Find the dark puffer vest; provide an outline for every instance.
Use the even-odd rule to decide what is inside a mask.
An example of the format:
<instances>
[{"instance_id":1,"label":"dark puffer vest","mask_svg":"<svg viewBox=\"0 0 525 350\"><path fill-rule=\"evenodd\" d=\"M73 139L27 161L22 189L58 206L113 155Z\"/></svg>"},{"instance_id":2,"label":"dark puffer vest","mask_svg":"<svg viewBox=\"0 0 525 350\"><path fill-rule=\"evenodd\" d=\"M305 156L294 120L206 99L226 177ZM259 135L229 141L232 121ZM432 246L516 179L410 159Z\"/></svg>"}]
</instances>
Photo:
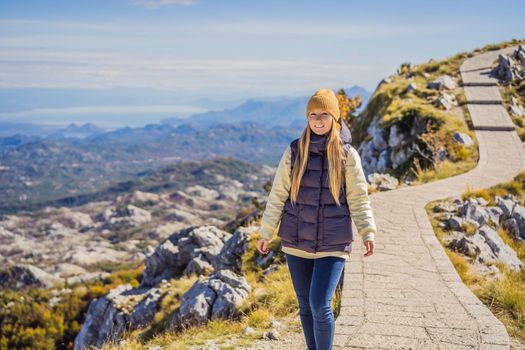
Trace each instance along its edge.
<instances>
[{"instance_id":1,"label":"dark puffer vest","mask_svg":"<svg viewBox=\"0 0 525 350\"><path fill-rule=\"evenodd\" d=\"M318 135L311 131L311 137L309 149L309 157L306 169L303 175L296 203L293 206L289 196L284 205L279 229L277 234L281 239L282 246L296 248L309 252L350 251L353 239L352 220L346 196L346 184L344 173L339 199L341 206L337 206L329 187L328 159L326 152L327 135ZM343 121L340 134L343 144L346 153L351 146L351 134ZM291 166L290 179L292 175L295 159L298 153L298 145L299 139L295 139L291 144Z\"/></svg>"}]
</instances>

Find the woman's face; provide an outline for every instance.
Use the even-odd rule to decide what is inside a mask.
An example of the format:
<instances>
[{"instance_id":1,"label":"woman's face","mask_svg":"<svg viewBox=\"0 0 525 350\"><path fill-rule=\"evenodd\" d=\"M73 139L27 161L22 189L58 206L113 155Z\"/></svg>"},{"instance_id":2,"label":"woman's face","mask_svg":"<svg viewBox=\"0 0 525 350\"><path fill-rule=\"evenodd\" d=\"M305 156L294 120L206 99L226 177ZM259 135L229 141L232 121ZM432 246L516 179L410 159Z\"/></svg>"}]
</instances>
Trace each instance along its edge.
<instances>
[{"instance_id":1,"label":"woman's face","mask_svg":"<svg viewBox=\"0 0 525 350\"><path fill-rule=\"evenodd\" d=\"M319 135L323 135L329 132L332 126L333 120L332 116L327 112L323 110L319 109L312 110L308 116L308 122L311 130Z\"/></svg>"}]
</instances>

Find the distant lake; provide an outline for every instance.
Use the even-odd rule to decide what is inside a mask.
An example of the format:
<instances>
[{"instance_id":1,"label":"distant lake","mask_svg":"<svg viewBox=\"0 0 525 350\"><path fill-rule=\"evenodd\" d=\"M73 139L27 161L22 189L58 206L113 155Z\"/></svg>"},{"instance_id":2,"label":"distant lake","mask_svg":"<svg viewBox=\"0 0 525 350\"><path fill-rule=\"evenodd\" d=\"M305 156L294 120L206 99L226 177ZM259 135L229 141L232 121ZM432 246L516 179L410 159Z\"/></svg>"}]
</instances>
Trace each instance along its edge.
<instances>
[{"instance_id":1,"label":"distant lake","mask_svg":"<svg viewBox=\"0 0 525 350\"><path fill-rule=\"evenodd\" d=\"M180 105L152 105L148 106L88 106L53 108L37 108L25 111L9 112L0 112L0 121L9 122L23 122L32 123L49 126L64 127L72 122L79 123L93 123L100 127L111 129L127 126L134 127L138 127L153 123L158 123L163 119L176 116L181 118L189 116L196 113L200 113L208 111L208 109L194 106Z\"/></svg>"}]
</instances>

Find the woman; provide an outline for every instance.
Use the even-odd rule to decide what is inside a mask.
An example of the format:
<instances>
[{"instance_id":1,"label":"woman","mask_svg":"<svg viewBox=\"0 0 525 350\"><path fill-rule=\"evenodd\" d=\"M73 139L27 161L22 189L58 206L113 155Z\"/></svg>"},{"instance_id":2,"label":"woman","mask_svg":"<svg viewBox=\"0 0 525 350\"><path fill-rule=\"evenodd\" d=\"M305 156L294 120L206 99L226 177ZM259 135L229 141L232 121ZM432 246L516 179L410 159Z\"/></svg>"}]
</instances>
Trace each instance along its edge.
<instances>
[{"instance_id":1,"label":"woman","mask_svg":"<svg viewBox=\"0 0 525 350\"><path fill-rule=\"evenodd\" d=\"M307 124L299 139L294 139L286 149L279 163L261 222L261 237L256 246L261 254L268 254L268 242L277 234L281 239L281 246L285 256L299 305L299 313L305 340L309 350L332 349L335 323L331 305L332 298L346 262L350 257L351 245L353 240L352 217L367 250L364 256L373 255L376 228L368 194L368 187L357 150L351 145L351 134L340 116L338 100L332 89L319 89L309 100L306 108Z\"/></svg>"}]
</instances>

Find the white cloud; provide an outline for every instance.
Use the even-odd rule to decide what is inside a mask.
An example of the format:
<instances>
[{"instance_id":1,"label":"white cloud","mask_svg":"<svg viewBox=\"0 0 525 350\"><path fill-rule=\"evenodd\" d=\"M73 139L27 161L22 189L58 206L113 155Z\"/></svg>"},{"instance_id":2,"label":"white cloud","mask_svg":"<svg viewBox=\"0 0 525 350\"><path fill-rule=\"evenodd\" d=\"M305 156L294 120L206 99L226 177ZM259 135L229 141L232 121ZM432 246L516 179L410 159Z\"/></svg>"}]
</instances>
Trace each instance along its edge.
<instances>
[{"instance_id":1,"label":"white cloud","mask_svg":"<svg viewBox=\"0 0 525 350\"><path fill-rule=\"evenodd\" d=\"M172 5L193 5L197 4L197 0L132 0L132 2L136 5L142 6L148 9L157 9L163 6Z\"/></svg>"},{"instance_id":2,"label":"white cloud","mask_svg":"<svg viewBox=\"0 0 525 350\"><path fill-rule=\"evenodd\" d=\"M334 86L357 84L373 89L379 79L395 69L386 55L370 57L351 44L347 39L375 38L393 42L394 38L418 36L427 40L434 34L457 30L459 24L447 23L446 28L423 24L355 22L335 20L313 26L309 18L290 20L245 18L233 21L202 20L198 21L181 20L170 23L149 24L125 22L85 22L0 19L0 38L0 88L27 87L87 88L130 87L178 89L190 92L223 91L250 93L269 92L276 94L291 94L323 84ZM328 56L315 47L316 43L325 48L334 48ZM185 56L168 52L186 52Z\"/></svg>"},{"instance_id":3,"label":"white cloud","mask_svg":"<svg viewBox=\"0 0 525 350\"><path fill-rule=\"evenodd\" d=\"M138 28L140 28L140 34L155 37L164 37L171 38L179 36L196 35L229 35L222 40L230 40L238 37L255 36L272 38L276 40L293 37L307 38L331 38L335 39L366 38L419 37L424 37L437 34L453 33L463 28L463 24L449 21L446 27L424 23L392 23L364 21L351 21L333 20L320 24L312 24L311 18L286 20L272 19L239 18L234 20L226 20L222 21L210 19L200 21L179 19L168 24L164 23L131 23L123 21L113 22L104 22L60 21L16 19L0 19L0 29L6 30L15 29L32 30L34 35L44 35L51 30L70 30L87 31L88 35L93 35L93 31L103 31L112 32L116 34L127 33L136 37ZM145 0L136 0L142 2L149 2Z\"/></svg>"},{"instance_id":4,"label":"white cloud","mask_svg":"<svg viewBox=\"0 0 525 350\"><path fill-rule=\"evenodd\" d=\"M167 54L135 54L87 51L76 51L41 49L9 48L4 49L0 58L0 88L31 87L66 88L91 88L132 87L173 89L198 92L203 90L268 91L285 94L322 83L346 86L349 81L356 82L374 78L378 65L326 62L304 59L224 59L181 57Z\"/></svg>"},{"instance_id":5,"label":"white cloud","mask_svg":"<svg viewBox=\"0 0 525 350\"><path fill-rule=\"evenodd\" d=\"M454 23L448 23L446 28L439 26L435 26L428 24L421 25L400 23L383 23L347 21L336 20L324 22L317 24L311 19L276 20L240 19L233 21L220 21L208 20L205 26L199 25L191 28L193 33L217 33L233 35L275 37L275 38L290 37L315 38L338 38L342 39L357 38L370 38L375 37L379 38L404 37L430 35L450 30L455 27Z\"/></svg>"},{"instance_id":6,"label":"white cloud","mask_svg":"<svg viewBox=\"0 0 525 350\"><path fill-rule=\"evenodd\" d=\"M128 31L132 29L132 27L127 25L117 25L113 23L78 21L66 21L62 20L58 21L46 20L22 19L0 19L0 27L12 29L35 30L43 32L49 31L50 29L67 30L84 30L95 31L99 30L108 31L117 31L124 30Z\"/></svg>"},{"instance_id":7,"label":"white cloud","mask_svg":"<svg viewBox=\"0 0 525 350\"><path fill-rule=\"evenodd\" d=\"M171 115L174 113L188 115L198 113L206 112L208 109L193 106L177 105L147 105L143 106L82 106L55 108L38 108L15 112L0 112L4 120L15 120L20 117L54 116L96 115L121 114L128 114L126 115L153 113L157 115L162 114Z\"/></svg>"}]
</instances>

